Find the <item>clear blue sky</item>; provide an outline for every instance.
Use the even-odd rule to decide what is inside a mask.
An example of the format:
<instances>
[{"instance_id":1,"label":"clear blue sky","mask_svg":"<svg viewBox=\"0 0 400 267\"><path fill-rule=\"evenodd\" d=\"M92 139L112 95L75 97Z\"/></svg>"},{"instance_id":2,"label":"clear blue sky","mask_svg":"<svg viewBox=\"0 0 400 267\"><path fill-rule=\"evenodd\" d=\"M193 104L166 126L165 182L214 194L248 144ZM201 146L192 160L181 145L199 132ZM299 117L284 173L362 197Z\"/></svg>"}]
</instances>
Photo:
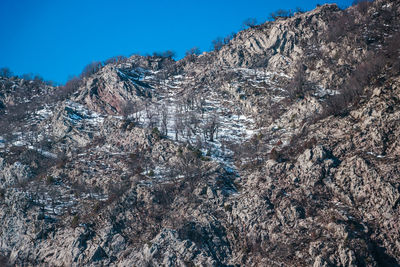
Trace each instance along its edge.
<instances>
[{"instance_id":1,"label":"clear blue sky","mask_svg":"<svg viewBox=\"0 0 400 267\"><path fill-rule=\"evenodd\" d=\"M230 0L134 0L128 1L116 0L0 0L0 67L8 67L16 74L31 73L38 74L48 80L64 83L69 76L79 74L85 65L93 61L102 61L112 56L121 55L127 56L139 52L145 54L169 49L177 52L178 58L182 57L187 50L196 45L203 51L210 49L212 40L219 36L225 36L230 33L239 31L245 18L254 17L260 22L267 19L269 13L278 9L293 9L298 6L306 10L311 10L318 4L335 2L342 7L350 5L352 0L325 1L311 0L306 1Z\"/></svg>"}]
</instances>

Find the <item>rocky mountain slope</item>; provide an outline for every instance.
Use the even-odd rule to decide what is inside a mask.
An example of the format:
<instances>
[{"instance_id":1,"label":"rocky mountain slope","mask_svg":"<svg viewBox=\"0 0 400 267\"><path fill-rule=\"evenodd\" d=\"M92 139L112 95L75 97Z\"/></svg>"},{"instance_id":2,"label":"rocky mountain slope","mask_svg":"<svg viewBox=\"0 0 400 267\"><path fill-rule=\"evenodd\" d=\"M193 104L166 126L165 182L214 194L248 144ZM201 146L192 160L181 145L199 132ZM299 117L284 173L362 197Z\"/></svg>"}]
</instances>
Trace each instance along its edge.
<instances>
[{"instance_id":1,"label":"rocky mountain slope","mask_svg":"<svg viewBox=\"0 0 400 267\"><path fill-rule=\"evenodd\" d=\"M255 26L241 32L220 49L200 55L190 55L179 61L160 56L136 56L110 62L61 87L53 87L39 80L26 80L14 77L0 77L0 84L0 265L21 266L359 266L398 266L400 261L399 209L400 193L399 166L400 104L400 5L399 1L375 0L341 10L335 5L318 6L315 10Z\"/></svg>"}]
</instances>

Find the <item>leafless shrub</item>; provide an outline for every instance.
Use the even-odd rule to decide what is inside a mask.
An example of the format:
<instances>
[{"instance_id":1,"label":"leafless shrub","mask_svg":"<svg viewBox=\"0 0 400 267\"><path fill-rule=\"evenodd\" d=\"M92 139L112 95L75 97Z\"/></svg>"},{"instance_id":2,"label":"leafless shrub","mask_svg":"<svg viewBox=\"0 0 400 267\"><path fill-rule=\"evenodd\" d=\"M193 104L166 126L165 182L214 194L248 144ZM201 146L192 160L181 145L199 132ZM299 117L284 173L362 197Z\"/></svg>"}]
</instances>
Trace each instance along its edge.
<instances>
[{"instance_id":1,"label":"leafless shrub","mask_svg":"<svg viewBox=\"0 0 400 267\"><path fill-rule=\"evenodd\" d=\"M153 191L154 197L154 201L160 205L164 206L166 208L170 206L173 202L177 194L177 188L175 184L158 184L154 186Z\"/></svg>"},{"instance_id":2,"label":"leafless shrub","mask_svg":"<svg viewBox=\"0 0 400 267\"><path fill-rule=\"evenodd\" d=\"M394 5L390 8L381 9L379 13L380 17L383 22L383 24L391 24L394 19L396 19L396 18L398 14L396 14L395 10L392 9Z\"/></svg>"},{"instance_id":3,"label":"leafless shrub","mask_svg":"<svg viewBox=\"0 0 400 267\"><path fill-rule=\"evenodd\" d=\"M307 149L312 149L317 143L317 139L314 137L310 138L312 139L307 139L308 133L308 129L303 127L303 131L298 134L294 135L290 141L290 143L278 151L277 148L274 156L276 160L280 162L296 160L297 156L301 154Z\"/></svg>"},{"instance_id":4,"label":"leafless shrub","mask_svg":"<svg viewBox=\"0 0 400 267\"><path fill-rule=\"evenodd\" d=\"M354 7L355 5L357 10L360 14L365 15L366 15L370 6L372 5L372 1L366 0L354 0L352 4Z\"/></svg>"},{"instance_id":5,"label":"leafless shrub","mask_svg":"<svg viewBox=\"0 0 400 267\"><path fill-rule=\"evenodd\" d=\"M107 191L108 197L106 204L109 204L117 200L118 199L120 199L131 186L130 180L129 182L127 179L127 181L116 183L118 182L110 182L107 187Z\"/></svg>"},{"instance_id":6,"label":"leafless shrub","mask_svg":"<svg viewBox=\"0 0 400 267\"><path fill-rule=\"evenodd\" d=\"M9 261L9 257L4 255L0 254L0 266L6 267L10 267L11 265Z\"/></svg>"},{"instance_id":7,"label":"leafless shrub","mask_svg":"<svg viewBox=\"0 0 400 267\"><path fill-rule=\"evenodd\" d=\"M341 94L337 95L335 95L327 99L324 109L324 115L327 116L332 115L336 116L343 115L347 115L348 113L348 104L346 100L345 101L345 96Z\"/></svg>"},{"instance_id":8,"label":"leafless shrub","mask_svg":"<svg viewBox=\"0 0 400 267\"><path fill-rule=\"evenodd\" d=\"M161 108L161 131L164 136L167 136L168 134L168 110L166 106L164 104Z\"/></svg>"},{"instance_id":9,"label":"leafless shrub","mask_svg":"<svg viewBox=\"0 0 400 267\"><path fill-rule=\"evenodd\" d=\"M176 58L176 53L174 51L170 50L165 50L167 51L159 52L153 52L153 57L157 57L173 59L175 56Z\"/></svg>"},{"instance_id":10,"label":"leafless shrub","mask_svg":"<svg viewBox=\"0 0 400 267\"><path fill-rule=\"evenodd\" d=\"M123 115L125 121L128 121L130 116L134 114L137 110L136 111L135 104L131 101L127 101L123 106L121 110L121 114Z\"/></svg>"},{"instance_id":11,"label":"leafless shrub","mask_svg":"<svg viewBox=\"0 0 400 267\"><path fill-rule=\"evenodd\" d=\"M25 80L33 80L33 74L31 73L25 73L20 76L20 77Z\"/></svg>"},{"instance_id":12,"label":"leafless shrub","mask_svg":"<svg viewBox=\"0 0 400 267\"><path fill-rule=\"evenodd\" d=\"M4 68L0 68L0 77L9 78L13 76L13 75L12 71L8 68L6 67L2 67Z\"/></svg>"},{"instance_id":13,"label":"leafless shrub","mask_svg":"<svg viewBox=\"0 0 400 267\"><path fill-rule=\"evenodd\" d=\"M183 151L179 156L179 164L177 167L182 174L183 174L185 178L185 181L189 186L192 192L197 182L202 176L201 165L202 165L198 153L191 151Z\"/></svg>"},{"instance_id":14,"label":"leafless shrub","mask_svg":"<svg viewBox=\"0 0 400 267\"><path fill-rule=\"evenodd\" d=\"M334 42L336 41L343 36L354 30L356 25L355 23L355 19L354 14L346 11L343 11L343 12L333 19L331 21L328 25L328 29L327 31L326 38L328 42Z\"/></svg>"},{"instance_id":15,"label":"leafless shrub","mask_svg":"<svg viewBox=\"0 0 400 267\"><path fill-rule=\"evenodd\" d=\"M74 92L79 89L79 88L82 84L82 80L80 78L76 77L72 77L72 78L68 80L64 86L58 88L58 90L59 98L63 99Z\"/></svg>"},{"instance_id":16,"label":"leafless shrub","mask_svg":"<svg viewBox=\"0 0 400 267\"><path fill-rule=\"evenodd\" d=\"M281 155L276 148L274 148L270 151L269 156L269 158L278 162L281 161Z\"/></svg>"},{"instance_id":17,"label":"leafless shrub","mask_svg":"<svg viewBox=\"0 0 400 267\"><path fill-rule=\"evenodd\" d=\"M214 51L218 51L223 47L224 43L222 38L220 37L218 37L212 41L212 44Z\"/></svg>"},{"instance_id":18,"label":"leafless shrub","mask_svg":"<svg viewBox=\"0 0 400 267\"><path fill-rule=\"evenodd\" d=\"M299 13L300 14L306 12L300 7L296 7L295 12L295 13Z\"/></svg>"},{"instance_id":19,"label":"leafless shrub","mask_svg":"<svg viewBox=\"0 0 400 267\"><path fill-rule=\"evenodd\" d=\"M119 56L115 56L108 59L104 61L104 65L111 64L116 64L123 63L127 61L127 57L121 55Z\"/></svg>"},{"instance_id":20,"label":"leafless shrub","mask_svg":"<svg viewBox=\"0 0 400 267\"><path fill-rule=\"evenodd\" d=\"M196 47L194 47L192 48L187 51L186 52L186 56L193 55L200 55L201 51L200 48Z\"/></svg>"},{"instance_id":21,"label":"leafless shrub","mask_svg":"<svg viewBox=\"0 0 400 267\"><path fill-rule=\"evenodd\" d=\"M232 39L236 37L236 33L232 33L223 38L222 37L218 37L212 41L212 46L214 50L214 51L218 51L225 45L229 43Z\"/></svg>"},{"instance_id":22,"label":"leafless shrub","mask_svg":"<svg viewBox=\"0 0 400 267\"><path fill-rule=\"evenodd\" d=\"M0 189L0 201L3 201L5 199L6 191L5 189L1 188Z\"/></svg>"},{"instance_id":23,"label":"leafless shrub","mask_svg":"<svg viewBox=\"0 0 400 267\"><path fill-rule=\"evenodd\" d=\"M224 37L223 41L224 45L228 44L230 41L236 37L236 33L232 32L232 33L227 35L227 36Z\"/></svg>"},{"instance_id":24,"label":"leafless shrub","mask_svg":"<svg viewBox=\"0 0 400 267\"><path fill-rule=\"evenodd\" d=\"M293 16L293 12L290 10L278 9L278 10L269 14L270 19L275 20L279 19L280 18L288 18Z\"/></svg>"},{"instance_id":25,"label":"leafless shrub","mask_svg":"<svg viewBox=\"0 0 400 267\"><path fill-rule=\"evenodd\" d=\"M178 141L179 139L179 135L181 135L183 136L184 123L183 122L183 114L180 112L175 112L174 119L174 126L175 136L175 140Z\"/></svg>"},{"instance_id":26,"label":"leafless shrub","mask_svg":"<svg viewBox=\"0 0 400 267\"><path fill-rule=\"evenodd\" d=\"M305 68L303 64L299 62L296 67L296 71L294 76L291 80L287 87L287 90L291 99L302 98L303 98L306 90L305 85L306 81L305 74Z\"/></svg>"},{"instance_id":27,"label":"leafless shrub","mask_svg":"<svg viewBox=\"0 0 400 267\"><path fill-rule=\"evenodd\" d=\"M97 61L95 61L85 66L80 76L82 78L87 77L91 75L96 73L97 72L102 68L103 64L101 62Z\"/></svg>"},{"instance_id":28,"label":"leafless shrub","mask_svg":"<svg viewBox=\"0 0 400 267\"><path fill-rule=\"evenodd\" d=\"M257 19L255 18L250 18L246 19L243 23L243 27L245 28L247 27L251 28L257 25Z\"/></svg>"},{"instance_id":29,"label":"leafless shrub","mask_svg":"<svg viewBox=\"0 0 400 267\"><path fill-rule=\"evenodd\" d=\"M143 163L144 163L146 159L145 154L143 151L137 150L129 154L128 163L128 165L133 174L141 174L143 171Z\"/></svg>"},{"instance_id":30,"label":"leafless shrub","mask_svg":"<svg viewBox=\"0 0 400 267\"><path fill-rule=\"evenodd\" d=\"M235 165L241 170L254 170L260 167L266 158L267 155L266 152L268 150L269 142L269 138L261 134L256 134L249 140L240 144L241 145L235 144L226 144L228 148L234 151L235 157Z\"/></svg>"},{"instance_id":31,"label":"leafless shrub","mask_svg":"<svg viewBox=\"0 0 400 267\"><path fill-rule=\"evenodd\" d=\"M388 61L381 53L369 53L361 64L359 64L350 76L342 86L342 87L338 94L332 96L327 99L324 110L324 116L334 115L336 116L340 115L343 116L347 114L350 109L358 106L363 96L367 96L369 94L365 90L366 86L380 82L377 78L384 68Z\"/></svg>"},{"instance_id":32,"label":"leafless shrub","mask_svg":"<svg viewBox=\"0 0 400 267\"><path fill-rule=\"evenodd\" d=\"M26 105L18 103L17 104L12 106L8 106L8 114L3 117L2 116L3 123L4 123L6 127L5 129L11 129L22 123L22 119L27 115L30 110L29 105ZM4 132L4 128L2 128L1 130L0 128L0 132ZM8 125L5 124L9 123L8 124Z\"/></svg>"},{"instance_id":33,"label":"leafless shrub","mask_svg":"<svg viewBox=\"0 0 400 267\"><path fill-rule=\"evenodd\" d=\"M157 127L159 121L159 116L157 116L157 112L156 112L148 101L146 101L145 104L145 111L146 117L148 121L148 127L152 129L152 128Z\"/></svg>"},{"instance_id":34,"label":"leafless shrub","mask_svg":"<svg viewBox=\"0 0 400 267\"><path fill-rule=\"evenodd\" d=\"M209 139L209 141L213 142L218 130L220 122L219 121L217 116L211 116L207 121L205 125L204 126L203 131L204 139Z\"/></svg>"},{"instance_id":35,"label":"leafless shrub","mask_svg":"<svg viewBox=\"0 0 400 267\"><path fill-rule=\"evenodd\" d=\"M79 219L80 219L78 215L76 215L72 218L71 223L72 224L70 224L72 228L77 228L75 227L79 226Z\"/></svg>"},{"instance_id":36,"label":"leafless shrub","mask_svg":"<svg viewBox=\"0 0 400 267\"><path fill-rule=\"evenodd\" d=\"M194 222L186 222L178 231L179 238L182 240L190 240L196 244L197 246L202 247L205 240L203 230L199 225Z\"/></svg>"},{"instance_id":37,"label":"leafless shrub","mask_svg":"<svg viewBox=\"0 0 400 267\"><path fill-rule=\"evenodd\" d=\"M201 52L200 48L196 47L194 47L185 52L185 58L190 61L194 61L196 57L197 56L201 54Z\"/></svg>"},{"instance_id":38,"label":"leafless shrub","mask_svg":"<svg viewBox=\"0 0 400 267\"><path fill-rule=\"evenodd\" d=\"M396 33L386 41L385 52L388 63L392 66L392 71L394 71L394 75L400 71L400 61L398 60L400 56L400 33Z\"/></svg>"},{"instance_id":39,"label":"leafless shrub","mask_svg":"<svg viewBox=\"0 0 400 267\"><path fill-rule=\"evenodd\" d=\"M386 42L386 52L389 56L393 56L395 59L400 53L400 33L394 33Z\"/></svg>"}]
</instances>

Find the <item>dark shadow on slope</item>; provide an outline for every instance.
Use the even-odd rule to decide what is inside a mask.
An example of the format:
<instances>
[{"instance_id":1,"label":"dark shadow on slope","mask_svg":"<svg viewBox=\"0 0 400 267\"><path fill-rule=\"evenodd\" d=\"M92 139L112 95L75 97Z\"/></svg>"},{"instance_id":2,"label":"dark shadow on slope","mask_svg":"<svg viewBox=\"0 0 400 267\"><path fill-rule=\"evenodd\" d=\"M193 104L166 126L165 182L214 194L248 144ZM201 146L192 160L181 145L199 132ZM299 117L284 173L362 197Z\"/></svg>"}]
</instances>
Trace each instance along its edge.
<instances>
[{"instance_id":1,"label":"dark shadow on slope","mask_svg":"<svg viewBox=\"0 0 400 267\"><path fill-rule=\"evenodd\" d=\"M400 266L396 259L392 257L386 253L386 249L381 247L375 243L373 243L372 246L372 250L373 256L376 261L378 264L378 266L385 267L396 267Z\"/></svg>"}]
</instances>

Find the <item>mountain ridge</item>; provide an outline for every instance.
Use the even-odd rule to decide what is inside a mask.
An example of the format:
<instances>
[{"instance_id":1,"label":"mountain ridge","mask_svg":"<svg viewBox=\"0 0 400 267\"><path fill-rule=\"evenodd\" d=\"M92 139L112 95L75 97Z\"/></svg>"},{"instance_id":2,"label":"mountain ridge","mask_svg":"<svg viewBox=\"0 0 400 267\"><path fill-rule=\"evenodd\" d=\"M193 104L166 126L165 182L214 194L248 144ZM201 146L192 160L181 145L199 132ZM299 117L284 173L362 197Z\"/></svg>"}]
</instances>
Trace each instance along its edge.
<instances>
[{"instance_id":1,"label":"mountain ridge","mask_svg":"<svg viewBox=\"0 0 400 267\"><path fill-rule=\"evenodd\" d=\"M33 81L4 77L0 79L1 122L0 135L0 218L4 223L0 230L0 263L22 266L242 266L398 266L400 257L398 238L400 184L398 180L400 100L400 73L398 37L400 5L398 1L377 0L373 2L362 2L343 11L335 5L323 5L312 11L252 27L239 33L220 49L200 55L191 55L178 61L162 56L134 56L90 69L82 77L63 87L54 88L39 80Z\"/></svg>"}]
</instances>

